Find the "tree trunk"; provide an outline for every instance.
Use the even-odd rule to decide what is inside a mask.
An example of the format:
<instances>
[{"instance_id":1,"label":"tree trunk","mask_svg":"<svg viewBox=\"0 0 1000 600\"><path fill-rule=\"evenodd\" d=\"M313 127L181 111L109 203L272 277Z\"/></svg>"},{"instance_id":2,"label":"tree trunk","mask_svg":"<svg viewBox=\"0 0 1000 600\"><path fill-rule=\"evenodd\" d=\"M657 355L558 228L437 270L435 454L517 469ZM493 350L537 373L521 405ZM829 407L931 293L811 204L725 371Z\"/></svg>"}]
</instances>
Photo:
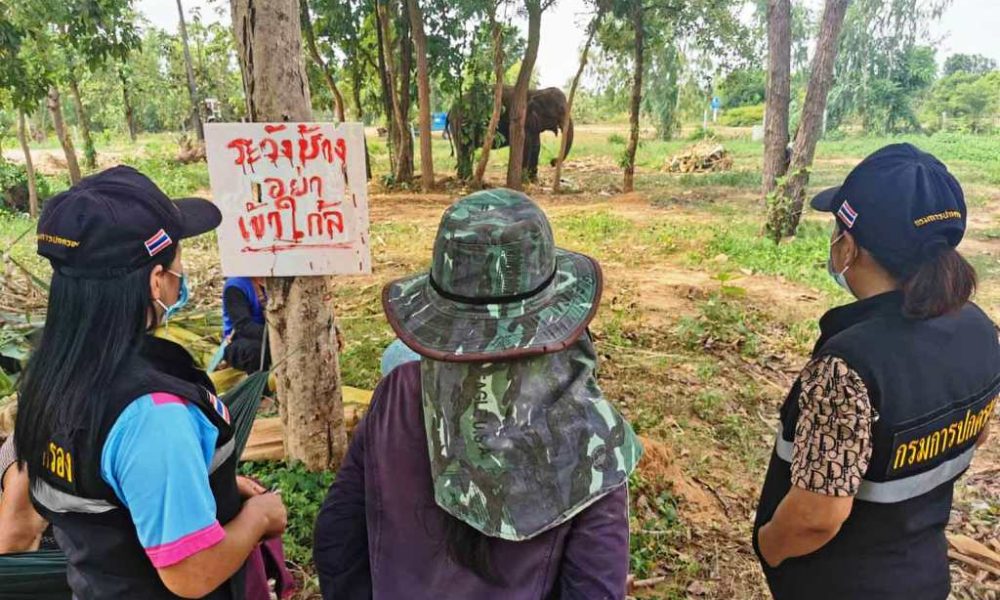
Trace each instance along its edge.
<instances>
[{"instance_id":1,"label":"tree trunk","mask_svg":"<svg viewBox=\"0 0 1000 600\"><path fill-rule=\"evenodd\" d=\"M286 452L290 459L303 462L308 469L315 471L337 468L344 454L347 440L344 425L336 329L333 314L333 280L329 277L268 278L268 330L271 352L275 358L277 386ZM230 0L237 52L241 66L250 119L256 122L312 121L308 82L302 60L298 0Z\"/></svg>"},{"instance_id":2,"label":"tree trunk","mask_svg":"<svg viewBox=\"0 0 1000 600\"><path fill-rule=\"evenodd\" d=\"M400 182L410 182L414 176L414 143L410 115L410 109L412 105L411 88L411 77L413 61L413 47L408 19L401 16L397 22L400 29L399 40L399 52L400 60L397 74L399 101L403 119L399 130L400 138L396 180Z\"/></svg>"},{"instance_id":3,"label":"tree trunk","mask_svg":"<svg viewBox=\"0 0 1000 600\"><path fill-rule=\"evenodd\" d=\"M428 192L434 187L434 173L431 132L431 104L428 59L427 58L427 42L424 29L422 12L418 0L407 0L412 36L416 51L418 82L420 148L421 156L421 184L423 191Z\"/></svg>"},{"instance_id":4,"label":"tree trunk","mask_svg":"<svg viewBox=\"0 0 1000 600\"><path fill-rule=\"evenodd\" d=\"M123 67L119 67L119 76L122 84L123 100L123 105L127 128L131 142L135 144L137 137L137 129L134 114L134 110L129 93L129 83Z\"/></svg>"},{"instance_id":5,"label":"tree trunk","mask_svg":"<svg viewBox=\"0 0 1000 600\"><path fill-rule=\"evenodd\" d=\"M527 113L527 95L539 48L542 7L541 0L526 0L526 7L528 15L528 42L508 109L509 119L509 158L507 174L507 188L519 190L523 189L523 165L526 134L525 128Z\"/></svg>"},{"instance_id":6,"label":"tree trunk","mask_svg":"<svg viewBox=\"0 0 1000 600\"><path fill-rule=\"evenodd\" d=\"M786 158L786 151L789 140L790 69L791 53L791 0L769 0L767 17L768 39L768 77L766 95L765 129L763 175L763 194L765 198L776 188L776 178L785 176L788 165Z\"/></svg>"},{"instance_id":7,"label":"tree trunk","mask_svg":"<svg viewBox=\"0 0 1000 600\"><path fill-rule=\"evenodd\" d=\"M88 169L93 170L97 168L97 156L90 129L89 119L84 107L77 79L72 70L68 75L68 81L73 99L75 110L79 124L84 144L85 165Z\"/></svg>"},{"instance_id":8,"label":"tree trunk","mask_svg":"<svg viewBox=\"0 0 1000 600\"><path fill-rule=\"evenodd\" d=\"M597 12L590 24L588 37L582 50L579 67L572 82L565 115L562 121L560 139L560 149L556 161L552 188L554 193L560 193L562 170L567 151L569 139L568 132L572 118L572 108L581 77L587 65L589 49L595 37L604 14L604 6L599 6Z\"/></svg>"},{"instance_id":9,"label":"tree trunk","mask_svg":"<svg viewBox=\"0 0 1000 600\"><path fill-rule=\"evenodd\" d=\"M70 177L71 183L75 184L79 182L81 178L81 173L72 139L67 130L64 123L60 98L60 94L57 88L53 85L49 89L47 101L47 105L53 120L54 129L64 152Z\"/></svg>"},{"instance_id":10,"label":"tree trunk","mask_svg":"<svg viewBox=\"0 0 1000 600\"><path fill-rule=\"evenodd\" d=\"M395 162L394 183L398 184L409 181L412 177L412 139L401 102L402 88L397 94L397 74L401 74L403 70L397 71L393 60L394 54L390 25L390 18L387 5L380 2L377 9L382 33L382 39L384 47L384 57L386 68L386 75L389 88L397 136L395 152L396 156Z\"/></svg>"},{"instance_id":11,"label":"tree trunk","mask_svg":"<svg viewBox=\"0 0 1000 600\"><path fill-rule=\"evenodd\" d=\"M496 18L497 4L492 4L490 15L491 32L494 48L493 60L495 84L491 117L486 130L480 156L476 166L473 178L473 187L482 188L486 169L488 165L489 156L493 146L497 127L500 119L503 107L502 102L504 83L504 75L503 28Z\"/></svg>"},{"instance_id":12,"label":"tree trunk","mask_svg":"<svg viewBox=\"0 0 1000 600\"><path fill-rule=\"evenodd\" d=\"M634 183L635 161L640 132L640 125L639 120L642 95L642 84L644 68L644 8L641 1L637 0L632 10L632 26L634 30L634 69L630 108L630 135L626 151L626 157L624 171L623 192L628 193L634 191Z\"/></svg>"},{"instance_id":13,"label":"tree trunk","mask_svg":"<svg viewBox=\"0 0 1000 600\"><path fill-rule=\"evenodd\" d=\"M334 98L336 115L339 122L345 122L344 99L325 61L319 53L309 11L307 0L300 0L300 6L301 26L305 36L306 46L311 57L319 69L327 86Z\"/></svg>"},{"instance_id":14,"label":"tree trunk","mask_svg":"<svg viewBox=\"0 0 1000 600\"><path fill-rule=\"evenodd\" d=\"M387 125L387 141L390 163L390 172L394 174L396 170L396 158L397 134L396 119L394 109L394 102L395 94L389 78L389 70L386 63L386 36L383 28L381 12L377 9L379 4L376 0L375 26L378 44L377 53L380 82L382 92L381 97Z\"/></svg>"},{"instance_id":15,"label":"tree trunk","mask_svg":"<svg viewBox=\"0 0 1000 600\"><path fill-rule=\"evenodd\" d=\"M360 69L355 67L352 71L352 97L354 105L354 119L359 122L364 122L364 112L361 97L361 89L362 85Z\"/></svg>"},{"instance_id":16,"label":"tree trunk","mask_svg":"<svg viewBox=\"0 0 1000 600\"><path fill-rule=\"evenodd\" d=\"M29 197L29 211L31 218L37 218L39 206L37 182L28 140L28 135L25 115L23 111L18 110L18 138L24 155Z\"/></svg>"},{"instance_id":17,"label":"tree trunk","mask_svg":"<svg viewBox=\"0 0 1000 600\"><path fill-rule=\"evenodd\" d=\"M189 46L183 9L182 0L177 0L177 6L179 14L179 30L181 35L184 54L188 85L189 94L192 107L192 125L199 141L204 141L204 130L200 114L200 109L197 90Z\"/></svg>"},{"instance_id":18,"label":"tree trunk","mask_svg":"<svg viewBox=\"0 0 1000 600\"><path fill-rule=\"evenodd\" d=\"M795 137L791 160L785 184L777 188L778 196L768 209L768 233L777 242L783 237L791 236L796 233L804 203L805 189L809 179L809 168L812 164L817 143L821 133L823 115L829 91L832 85L834 65L839 44L839 37L849 0L827 0L822 19L801 119Z\"/></svg>"}]
</instances>

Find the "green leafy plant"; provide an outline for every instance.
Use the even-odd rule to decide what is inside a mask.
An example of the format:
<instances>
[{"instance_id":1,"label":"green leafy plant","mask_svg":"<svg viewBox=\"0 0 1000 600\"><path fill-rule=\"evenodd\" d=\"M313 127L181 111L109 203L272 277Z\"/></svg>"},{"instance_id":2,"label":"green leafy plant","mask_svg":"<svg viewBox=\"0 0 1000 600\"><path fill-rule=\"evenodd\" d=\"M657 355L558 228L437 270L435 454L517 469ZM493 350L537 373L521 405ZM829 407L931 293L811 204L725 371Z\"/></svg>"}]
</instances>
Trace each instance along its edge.
<instances>
[{"instance_id":1,"label":"green leafy plant","mask_svg":"<svg viewBox=\"0 0 1000 600\"><path fill-rule=\"evenodd\" d=\"M326 494L335 477L332 472L313 473L306 470L301 464L289 465L282 463L266 463L246 462L241 465L240 472L244 475L255 478L266 488L280 490L288 515L288 526L283 538L287 558L292 562L299 565L312 564L313 531L316 516Z\"/></svg>"}]
</instances>

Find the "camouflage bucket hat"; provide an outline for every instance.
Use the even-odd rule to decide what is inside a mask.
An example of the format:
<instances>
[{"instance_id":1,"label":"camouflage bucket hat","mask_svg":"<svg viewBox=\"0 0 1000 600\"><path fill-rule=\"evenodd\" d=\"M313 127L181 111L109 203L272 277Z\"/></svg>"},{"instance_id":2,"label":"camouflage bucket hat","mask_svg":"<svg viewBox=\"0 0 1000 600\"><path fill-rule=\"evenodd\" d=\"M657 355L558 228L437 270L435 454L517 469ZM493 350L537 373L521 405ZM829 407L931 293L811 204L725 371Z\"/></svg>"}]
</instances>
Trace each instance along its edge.
<instances>
[{"instance_id":1,"label":"camouflage bucket hat","mask_svg":"<svg viewBox=\"0 0 1000 600\"><path fill-rule=\"evenodd\" d=\"M569 349L556 353L496 363L441 362L425 358L421 361L423 408L436 503L439 507L488 536L516 541L528 539L567 521L606 494L625 484L643 451L631 427L603 395L595 380L596 355L588 336L584 335Z\"/></svg>"},{"instance_id":2,"label":"camouflage bucket hat","mask_svg":"<svg viewBox=\"0 0 1000 600\"><path fill-rule=\"evenodd\" d=\"M419 354L439 361L468 362L524 357L559 351L574 343L586 329L597 310L602 289L600 266L592 258L555 248L551 227L542 210L525 195L505 188L474 193L456 202L445 211L438 229L430 272L392 282L383 289L383 305L388 321L400 339Z\"/></svg>"}]
</instances>

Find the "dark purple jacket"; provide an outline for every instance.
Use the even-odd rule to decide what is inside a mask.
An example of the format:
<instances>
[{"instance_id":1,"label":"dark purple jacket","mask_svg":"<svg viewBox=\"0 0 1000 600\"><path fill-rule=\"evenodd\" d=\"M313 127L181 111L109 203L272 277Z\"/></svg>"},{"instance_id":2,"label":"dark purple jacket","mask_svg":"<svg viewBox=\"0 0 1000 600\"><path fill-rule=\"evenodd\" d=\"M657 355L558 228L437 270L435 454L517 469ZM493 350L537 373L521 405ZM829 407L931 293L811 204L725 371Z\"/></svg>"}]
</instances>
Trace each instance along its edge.
<instances>
[{"instance_id":1,"label":"dark purple jacket","mask_svg":"<svg viewBox=\"0 0 1000 600\"><path fill-rule=\"evenodd\" d=\"M314 553L324 600L348 600L373 598L377 600L466 599L485 600L600 599L624 599L629 562L629 542L627 492L624 487L594 503L569 522L526 541L514 542L489 538L494 568L506 581L504 588L491 585L449 559L443 536L444 519L453 518L435 505L421 404L420 365L416 362L398 367L377 386L367 417L359 424L343 464L316 520Z\"/></svg>"}]
</instances>

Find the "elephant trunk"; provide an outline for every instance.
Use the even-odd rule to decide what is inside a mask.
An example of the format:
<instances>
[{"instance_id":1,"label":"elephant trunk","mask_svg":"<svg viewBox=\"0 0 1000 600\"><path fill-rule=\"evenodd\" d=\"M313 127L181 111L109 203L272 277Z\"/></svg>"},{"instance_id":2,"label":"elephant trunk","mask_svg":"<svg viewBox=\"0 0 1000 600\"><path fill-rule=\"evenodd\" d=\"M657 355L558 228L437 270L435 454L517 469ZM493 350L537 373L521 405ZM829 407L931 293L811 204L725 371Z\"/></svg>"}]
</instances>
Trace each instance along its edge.
<instances>
[{"instance_id":1,"label":"elephant trunk","mask_svg":"<svg viewBox=\"0 0 1000 600\"><path fill-rule=\"evenodd\" d=\"M571 117L569 120L567 129L561 133L566 137L566 148L565 155L563 158L564 162L569 155L573 144L574 134L574 125ZM557 159L555 158L550 161L550 166L555 166Z\"/></svg>"}]
</instances>

